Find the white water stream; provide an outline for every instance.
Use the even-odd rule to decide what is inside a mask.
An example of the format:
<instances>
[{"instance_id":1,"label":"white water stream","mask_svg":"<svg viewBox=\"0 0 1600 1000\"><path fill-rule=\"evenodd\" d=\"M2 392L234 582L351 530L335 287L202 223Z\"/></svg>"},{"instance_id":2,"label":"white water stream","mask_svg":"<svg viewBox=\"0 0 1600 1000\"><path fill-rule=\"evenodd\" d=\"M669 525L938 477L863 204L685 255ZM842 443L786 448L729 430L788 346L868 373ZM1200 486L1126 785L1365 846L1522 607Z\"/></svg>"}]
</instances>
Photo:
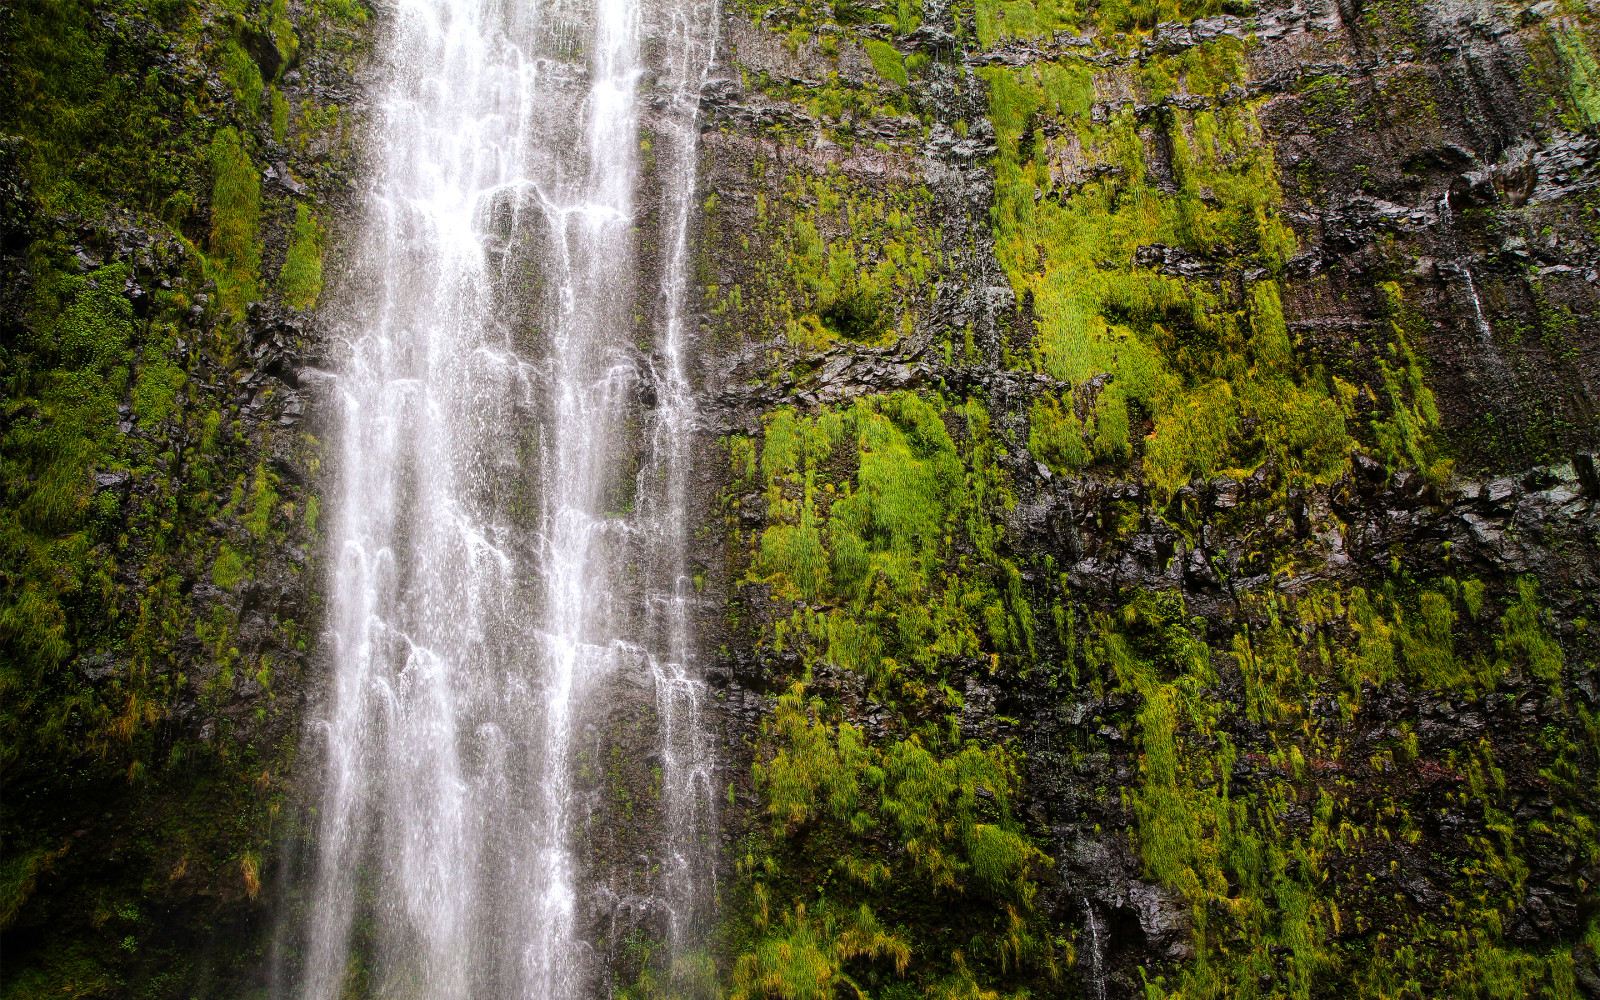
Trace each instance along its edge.
<instances>
[{"instance_id":1,"label":"white water stream","mask_svg":"<svg viewBox=\"0 0 1600 1000\"><path fill-rule=\"evenodd\" d=\"M1084 896L1085 925L1089 946L1087 978L1088 991L1093 1000L1106 1000L1108 993L1108 977L1105 969L1108 931L1095 903Z\"/></svg>"},{"instance_id":2,"label":"white water stream","mask_svg":"<svg viewBox=\"0 0 1600 1000\"><path fill-rule=\"evenodd\" d=\"M387 38L388 81L377 117L370 219L351 285L368 288L344 309L349 345L337 384L342 406L328 627L332 683L307 745L323 754L303 917L281 979L299 1000L355 995L560 1000L583 995L593 950L580 936L585 885L574 755L580 727L618 672L638 671L655 680L664 803L658 886L676 948L688 947L709 906L712 747L692 658L686 500L695 407L685 369L684 299L695 184L698 95L711 61L716 11L710 0L399 0ZM655 137L654 192L644 191L640 133ZM635 559L651 567L642 597L624 585L624 567ZM654 410L635 414L642 381L653 382ZM636 485L629 482L629 447L644 449ZM640 221L649 193L659 207L653 228ZM657 254L640 247L642 230L659 232ZM630 445L630 413L649 433ZM639 497L631 517L617 497Z\"/></svg>"}]
</instances>

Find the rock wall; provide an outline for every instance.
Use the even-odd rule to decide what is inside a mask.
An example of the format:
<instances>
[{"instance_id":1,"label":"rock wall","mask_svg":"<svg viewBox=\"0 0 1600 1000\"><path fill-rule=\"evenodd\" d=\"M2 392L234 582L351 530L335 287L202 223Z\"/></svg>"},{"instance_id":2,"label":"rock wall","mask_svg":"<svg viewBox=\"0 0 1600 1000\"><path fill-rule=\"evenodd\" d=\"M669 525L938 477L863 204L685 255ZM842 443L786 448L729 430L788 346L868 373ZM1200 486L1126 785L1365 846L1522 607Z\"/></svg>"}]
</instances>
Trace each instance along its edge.
<instances>
[{"instance_id":1,"label":"rock wall","mask_svg":"<svg viewBox=\"0 0 1600 1000\"><path fill-rule=\"evenodd\" d=\"M0 893L7 997L233 995L263 974L278 849L291 827L285 803L320 610L319 471L326 450L312 393L322 336L310 310L338 273L338 235L352 199L360 92L354 77L368 42L369 14L356 4L93 4L68 2L13 5L0 15L0 134L1 289L0 530L5 598L0 620L0 735L4 764Z\"/></svg>"},{"instance_id":2,"label":"rock wall","mask_svg":"<svg viewBox=\"0 0 1600 1000\"><path fill-rule=\"evenodd\" d=\"M703 953L665 954L647 874L627 867L655 828L648 692L597 722L583 775L596 894L582 917L620 992L636 997L1005 996L1600 996L1595 915L1597 470L1596 19L1582 4L1280 3L842 2L727 7L718 77L705 90L696 306L702 427L693 510L701 658L720 705L721 929ZM317 395L330 294L356 203L365 54L384 18L341 0L258 5L28 3L2 13L0 157L4 602L0 623L4 783L0 887L8 996L218 996L265 988L271 927L299 904L283 890L301 832L290 797L302 716L317 679L327 401Z\"/></svg>"},{"instance_id":3,"label":"rock wall","mask_svg":"<svg viewBox=\"0 0 1600 1000\"><path fill-rule=\"evenodd\" d=\"M707 468L721 469L719 528L702 548L713 598L704 633L732 733L725 983L731 996L808 996L817 991L964 996L1568 996L1600 994L1594 933L1596 440L1594 13L1580 5L979 3L732 5L705 150L702 298Z\"/></svg>"}]
</instances>

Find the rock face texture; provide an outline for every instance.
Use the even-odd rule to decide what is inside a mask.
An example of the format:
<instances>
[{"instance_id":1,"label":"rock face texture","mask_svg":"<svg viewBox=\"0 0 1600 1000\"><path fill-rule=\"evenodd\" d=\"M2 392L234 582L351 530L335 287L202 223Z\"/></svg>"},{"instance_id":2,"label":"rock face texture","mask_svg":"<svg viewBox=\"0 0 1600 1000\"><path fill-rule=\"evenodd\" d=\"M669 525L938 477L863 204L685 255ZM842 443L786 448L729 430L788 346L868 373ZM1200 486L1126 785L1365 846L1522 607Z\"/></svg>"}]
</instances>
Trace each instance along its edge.
<instances>
[{"instance_id":1,"label":"rock face texture","mask_svg":"<svg viewBox=\"0 0 1600 1000\"><path fill-rule=\"evenodd\" d=\"M816 949L804 975L871 993L1133 996L1576 996L1600 991L1590 939L1596 856L1593 593L1596 570L1594 117L1589 9L1438 4L1064 5L980 1L974 5L738 6L728 11L726 78L710 89L703 242L705 386L724 463L722 527L704 553L715 601L705 644L753 770L733 815L728 982L733 996L804 994L790 955Z\"/></svg>"},{"instance_id":2,"label":"rock face texture","mask_svg":"<svg viewBox=\"0 0 1600 1000\"><path fill-rule=\"evenodd\" d=\"M1600 997L1597 816L1600 373L1600 24L1583 4L1057 2L728 4L717 72L703 91L694 360L701 426L690 515L700 663L719 704L720 931L709 951L670 955L628 892L593 893L582 919L613 971L606 990L644 997L1403 997ZM323 325L315 306L341 279L339 247L358 203L365 52L388 15L338 0L252 5L36 3L0 13L0 280L3 810L0 889L8 996L209 996L268 989L273 918L295 919L289 875L303 829L289 794L306 702L320 691ZM594 879L617 885L654 814L649 720L621 710L590 775Z\"/></svg>"},{"instance_id":3,"label":"rock face texture","mask_svg":"<svg viewBox=\"0 0 1600 1000\"><path fill-rule=\"evenodd\" d=\"M258 975L272 910L269 882L289 817L283 810L320 623L319 472L324 455L317 394L322 339L310 309L336 274L339 218L350 210L360 92L352 75L366 43L368 14L351 4L259 7L52 3L14 5L2 15L5 102L0 102L0 297L0 425L4 606L0 643L4 799L1 915L7 996L215 995Z\"/></svg>"}]
</instances>

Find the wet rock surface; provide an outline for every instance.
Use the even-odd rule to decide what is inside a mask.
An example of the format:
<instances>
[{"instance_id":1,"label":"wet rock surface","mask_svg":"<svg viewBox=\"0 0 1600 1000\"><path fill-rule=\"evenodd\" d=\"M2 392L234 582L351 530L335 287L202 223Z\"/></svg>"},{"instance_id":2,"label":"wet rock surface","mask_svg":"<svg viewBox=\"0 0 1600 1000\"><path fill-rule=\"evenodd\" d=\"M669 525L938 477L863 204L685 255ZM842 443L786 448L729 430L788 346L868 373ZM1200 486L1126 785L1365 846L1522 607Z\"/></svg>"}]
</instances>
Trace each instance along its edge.
<instances>
[{"instance_id":1,"label":"wet rock surface","mask_svg":"<svg viewBox=\"0 0 1600 1000\"><path fill-rule=\"evenodd\" d=\"M1049 858L1032 876L1060 976L1034 985L1065 995L1133 997L1158 975L1173 989L1198 957L1250 970L1259 991L1299 984L1307 996L1356 995L1352 967L1384 953L1375 938L1424 941L1423 925L1524 955L1567 955L1572 989L1600 996L1600 972L1582 939L1594 913L1593 829L1595 765L1591 720L1600 707L1593 601L1599 570L1600 249L1593 226L1600 139L1572 71L1593 18L1552 2L1484 8L1438 1L1397 10L1298 0L1197 18L982 36L976 10L929 3L904 31L889 11L818 22L793 5L728 12L717 70L702 91L702 201L695 286L700 430L692 512L700 663L720 710L718 790L730 969L746 939L743 859L770 826L768 791L751 774L781 696L797 678L878 747L953 718L966 739L1017 750L1021 780L1009 813ZM272 906L292 918L297 901L271 894L285 832L277 819L316 663L326 552L309 509L330 487L323 454L338 382L329 374L333 317L289 308L278 288L302 204L326 226L328 282L347 280L338 248L354 225L365 40L383 18L320 26L296 3L285 36L258 10L245 27L206 13L203 37L241 50L266 83L261 114L245 113L222 67L144 23L104 21L138 78L200 102L191 118L243 132L261 192L259 301L247 307L210 275L212 166L201 163L152 204L120 189L95 210L43 206L24 136L0 135L0 333L5 340L7 449L42 418L17 358L45 358L63 274L138 322L104 454L81 478L100 602L63 598L76 632L45 674L59 703L100 706L65 723L70 752L34 747L7 765L6 852L26 867L5 910L7 964L67 977L61 956L90 941L94 995L131 995L168 973L194 996L226 993L255 976ZM1226 313L1265 281L1280 281L1284 327L1305 384L1345 382L1359 443L1335 476L1309 477L1261 452L1171 485L1156 481L1140 449L1157 428L1150 413L1132 410L1128 452L1065 467L1034 438L1035 405L1049 398L1086 428L1120 387L1110 370L1068 380L1036 361L1047 306L1001 265L996 237L999 165L1041 149L1032 202L1055 207L1142 174L1169 199L1185 190L1174 152L1197 118L1253 107L1280 202L1263 209L1291 234L1281 267L1234 246L1164 235L1084 269L1175 282ZM838 412L900 392L984 407L1003 502L988 508L999 531L991 563L956 528L944 570L998 581L1009 562L1034 627L1027 656L990 639L939 660L926 705L893 704L860 673L773 640L778 621L860 611L828 598L793 599L751 568L761 539L802 492L767 489L734 468L734 439L763 447L773 414ZM614 877L580 917L624 988L649 964L626 941L664 935L661 902L620 876L652 834L651 693L642 686L588 726L582 810L599 836L591 869ZM1317 947L1242 923L1221 959L1214 930L1253 900L1238 864L1197 889L1152 861L1153 706L1165 697L1189 707L1171 735L1183 760L1170 785L1190 820L1219 797L1241 812L1231 845L1300 846L1269 873L1284 900L1316 864ZM1066 60L1095 74L1077 126L1037 109L1013 137L992 116L993 72L1041 72ZM1387 392L1383 373L1405 370L1404 339L1436 406L1437 454L1386 454L1371 427L1423 412L1413 385ZM1141 74L1159 59L1198 58L1234 45L1248 70L1227 86L1154 91ZM131 384L160 354L183 376L169 416L142 417ZM1139 163L1085 153L1079 129L1127 120ZM951 895L917 916L949 966ZM839 491L858 486L857 453L820 470ZM1128 336L1192 336L1174 309ZM1194 822L1205 851L1219 851L1227 818ZM1157 665L1149 678L1115 665L1124 646ZM1426 613L1447 590L1450 623L1430 633ZM64 784L39 762L88 761ZM1303 972L1338 951L1344 978ZM968 445L972 424L945 412L951 440ZM1172 651L1203 649L1207 669L1189 672ZM1390 668L1349 665L1387 644ZM1229 195L1209 187L1194 196L1213 209ZM1427 970L1469 968L1454 951ZM120 716L135 737L103 737ZM32 585L8 568L8 595Z\"/></svg>"},{"instance_id":2,"label":"wet rock surface","mask_svg":"<svg viewBox=\"0 0 1600 1000\"><path fill-rule=\"evenodd\" d=\"M728 439L750 436L760 448L776 412L840 413L856 402L904 391L985 405L1013 503L997 516L1033 608L1038 648L1028 656L942 660L938 682L961 693L961 729L971 738L1013 741L1027 756L1017 812L1054 861L1040 886L1052 932L1074 942L1076 986L1089 996L1139 996L1156 974L1172 989L1201 947L1216 947L1193 922L1205 904L1164 880L1148 852L1151 693L1102 667L1086 649L1155 596L1209 650L1211 680L1196 696L1212 716L1177 737L1197 760L1228 746L1231 767L1194 787L1223 790L1235 804L1297 792L1275 814L1250 808L1244 821L1284 845L1329 823L1317 797L1339 795L1332 823L1364 828L1382 842L1367 848L1341 847L1320 860L1323 898L1338 899L1343 924L1322 927L1329 948L1367 949L1379 929L1455 926L1462 865L1506 815L1517 830L1545 829L1559 811L1593 809L1587 791L1559 805L1547 792L1533 747L1595 711L1588 621L1597 571L1595 248L1584 207L1595 188L1593 127L1546 117L1534 79L1548 70L1543 25L1554 7L1465 12L1453 4L1416 8L1414 23L1329 3L1270 4L1250 14L1160 23L1131 43L1086 31L978 45L970 15L938 15L898 35L885 25L861 35L884 38L902 53L945 52L907 90L924 136L898 139L886 111L856 113L849 144L839 144L840 119L808 96L827 86L877 88L861 65L811 40L784 49L762 25L731 15L727 38L728 80L708 105L706 192L716 194L704 238L708 283L742 288L745 303L736 324L706 300L707 465L724 463ZM1045 396L1066 399L1087 422L1110 375L1073 382L1039 371L1026 354L1040 319L1030 294L1018 295L993 257L995 132L984 118L983 71L1079 60L1108 75L1223 39L1239 40L1251 71L1243 83L1217 93L1152 99L1099 75L1087 115L1097 123L1131 110L1145 138L1143 167L1177 192L1161 134L1172 108L1192 113L1254 102L1285 193L1282 212L1296 243L1283 268L1284 318L1296 352L1357 385L1370 379L1393 314L1377 285L1397 280L1453 466L1429 471L1364 448L1327 482L1308 482L1262 458L1175 486L1162 486L1137 461L1053 469L1033 447L1029 412ZM850 194L869 199L908 188L926 191L943 249L936 287L895 337L809 337L790 321L805 310L805 296L773 282L794 242L756 240L787 193L838 175ZM1341 691L1306 657L1323 647L1356 649L1371 626L1359 624L1349 594L1384 591L1413 600L1440 580L1478 580L1511 601L1518 580L1537 581L1546 629L1563 651L1560 681L1513 669L1473 691L1439 689L1413 673ZM764 531L783 522L777 493L750 491L735 459L721 546L706 546L713 592L739 609L706 626L728 727L760 746L776 695L796 677L874 740L886 744L907 730L860 677L829 663L825 646L772 652L773 625L795 609L757 570ZM1506 942L1559 954L1584 932L1594 858L1528 833L1527 874L1505 907ZM1169 277L1228 301L1267 270L1202 248L1150 241L1105 268ZM1290 700L1265 718L1247 647L1334 592L1339 608L1316 622L1298 615L1295 642L1306 677ZM1122 168L1052 166L1034 201L1063 201ZM1261 990L1295 981L1296 955L1280 938L1258 943ZM728 766L741 785L729 822L734 837L761 830L760 789ZM1455 656L1494 659L1503 627L1485 617L1464 636L1458 623ZM1490 795L1471 792L1474 748L1494 747L1505 784ZM1351 426L1384 420L1387 403L1353 399ZM1066 143L1065 132L1039 115L1024 141ZM826 194L790 195L793 219L810 215ZM1352 980L1313 980L1311 995L1349 995ZM791 307L762 312L749 307L759 288ZM851 460L816 480L845 492ZM1416 821L1394 838L1380 829L1401 811ZM832 606L804 600L801 615L832 615ZM1574 951L1580 989L1596 975ZM873 235L854 232L856 254L870 251ZM1582 751L1581 781L1592 780L1592 751Z\"/></svg>"},{"instance_id":3,"label":"wet rock surface","mask_svg":"<svg viewBox=\"0 0 1600 1000\"><path fill-rule=\"evenodd\" d=\"M262 976L292 767L317 651L324 559L317 522L329 405L324 323L289 305L280 289L300 205L310 209L323 241L336 245L351 220L354 124L363 113L352 71L359 61L365 22L313 17L298 5L273 27L192 10L188 36L144 12L63 5L50 32L8 21L4 52L8 106L0 165L0 319L3 329L7 616L31 593L22 628L6 627L5 928L8 992L113 996L228 993ZM213 136L230 130L238 144L254 295L240 295L218 236ZM63 481L74 496L62 514L38 516L39 498ZM38 108L73 109L95 128L40 123ZM145 91L107 91L100 75L144 81ZM42 164L65 151L81 164L57 173ZM91 389L63 394L59 378L88 377ZM73 76L39 60L71 59ZM40 646L54 614L61 628Z\"/></svg>"}]
</instances>

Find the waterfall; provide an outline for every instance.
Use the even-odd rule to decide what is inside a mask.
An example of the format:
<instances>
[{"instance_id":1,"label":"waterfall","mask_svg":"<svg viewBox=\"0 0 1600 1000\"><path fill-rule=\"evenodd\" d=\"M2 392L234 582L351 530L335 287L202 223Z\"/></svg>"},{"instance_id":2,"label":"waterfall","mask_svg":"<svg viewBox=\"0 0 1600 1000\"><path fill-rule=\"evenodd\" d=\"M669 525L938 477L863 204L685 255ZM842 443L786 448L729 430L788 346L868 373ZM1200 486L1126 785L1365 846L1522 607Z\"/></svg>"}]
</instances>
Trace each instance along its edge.
<instances>
[{"instance_id":1,"label":"waterfall","mask_svg":"<svg viewBox=\"0 0 1600 1000\"><path fill-rule=\"evenodd\" d=\"M581 938L583 808L574 781L574 746L584 718L620 671L653 677L663 766L662 891L676 947L686 946L709 907L712 746L693 660L685 520L694 416L683 314L695 183L699 89L711 60L716 7L690 0L399 0L386 36L387 80L373 129L370 213L343 299L329 314L343 334L327 630L330 689L314 709L307 744L318 765L301 919L278 976L297 1000L368 994L556 1000L583 995L592 951ZM641 120L653 109L648 127L662 140L660 263L639 252ZM651 379L656 398L647 441L629 442L642 377ZM625 581L628 558L647 558L658 582L635 595ZM648 452L636 481L626 459L633 444ZM640 338L652 339L651 361L640 362Z\"/></svg>"},{"instance_id":2,"label":"waterfall","mask_svg":"<svg viewBox=\"0 0 1600 1000\"><path fill-rule=\"evenodd\" d=\"M715 847L709 842L715 831L712 737L704 719L705 686L691 666L691 606L696 590L687 562L688 480L691 465L690 446L695 420L694 398L685 367L686 332L683 311L688 282L689 238L696 183L700 92L715 58L712 29L719 9L713 1L673 11L666 29L669 104L653 130L662 147L665 262L660 285L660 349L654 373L657 401L651 451L654 461L640 473L654 480L654 490L641 483L640 493L647 497L646 523L656 551L655 596L651 609L665 643L651 663L661 734L665 812L665 899L669 914L669 944L675 953L699 943L710 911Z\"/></svg>"}]
</instances>

